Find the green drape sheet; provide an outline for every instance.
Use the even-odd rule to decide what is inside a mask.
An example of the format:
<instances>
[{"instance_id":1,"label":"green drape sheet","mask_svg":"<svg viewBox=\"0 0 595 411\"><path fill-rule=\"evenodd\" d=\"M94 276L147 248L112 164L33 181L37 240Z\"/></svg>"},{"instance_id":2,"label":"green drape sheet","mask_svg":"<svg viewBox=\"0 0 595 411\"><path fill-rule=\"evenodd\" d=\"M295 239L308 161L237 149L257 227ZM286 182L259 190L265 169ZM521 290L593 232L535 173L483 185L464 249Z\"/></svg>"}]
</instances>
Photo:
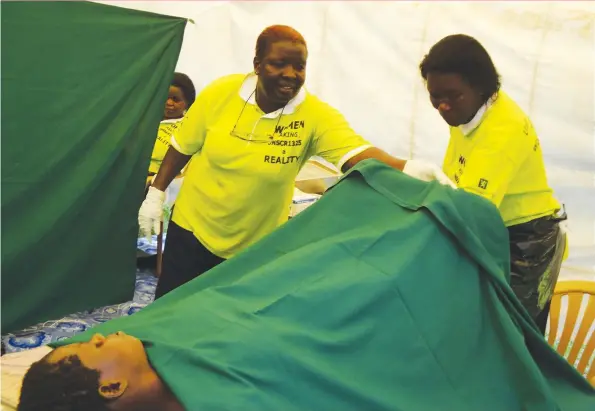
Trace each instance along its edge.
<instances>
[{"instance_id":1,"label":"green drape sheet","mask_svg":"<svg viewBox=\"0 0 595 411\"><path fill-rule=\"evenodd\" d=\"M495 206L480 197L433 183L420 182L371 159L358 165L314 205L252 247L131 316L107 322L62 344L87 340L96 332L107 334L122 330L147 342L147 352L154 367L188 410L339 411L594 411L595 393L587 382L547 344L508 286L508 234Z\"/></svg>"},{"instance_id":2,"label":"green drape sheet","mask_svg":"<svg viewBox=\"0 0 595 411\"><path fill-rule=\"evenodd\" d=\"M2 334L78 311L126 301L132 298L135 278L135 249L138 230L136 215L141 202L150 155L170 83L181 48L186 20L87 2L1 2L2 36L1 208L2 216Z\"/></svg>"}]
</instances>

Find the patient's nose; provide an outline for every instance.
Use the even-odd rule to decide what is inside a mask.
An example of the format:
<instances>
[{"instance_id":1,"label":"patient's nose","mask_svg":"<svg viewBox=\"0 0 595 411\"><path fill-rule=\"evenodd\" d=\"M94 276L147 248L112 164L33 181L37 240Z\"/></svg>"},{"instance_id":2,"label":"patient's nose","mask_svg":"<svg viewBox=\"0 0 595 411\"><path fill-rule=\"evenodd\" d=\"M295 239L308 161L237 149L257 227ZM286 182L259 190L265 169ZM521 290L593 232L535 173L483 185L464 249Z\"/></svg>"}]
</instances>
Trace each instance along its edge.
<instances>
[{"instance_id":1,"label":"patient's nose","mask_svg":"<svg viewBox=\"0 0 595 411\"><path fill-rule=\"evenodd\" d=\"M99 346L100 345L105 341L105 337L101 334L96 334L92 337L91 342L91 343Z\"/></svg>"}]
</instances>

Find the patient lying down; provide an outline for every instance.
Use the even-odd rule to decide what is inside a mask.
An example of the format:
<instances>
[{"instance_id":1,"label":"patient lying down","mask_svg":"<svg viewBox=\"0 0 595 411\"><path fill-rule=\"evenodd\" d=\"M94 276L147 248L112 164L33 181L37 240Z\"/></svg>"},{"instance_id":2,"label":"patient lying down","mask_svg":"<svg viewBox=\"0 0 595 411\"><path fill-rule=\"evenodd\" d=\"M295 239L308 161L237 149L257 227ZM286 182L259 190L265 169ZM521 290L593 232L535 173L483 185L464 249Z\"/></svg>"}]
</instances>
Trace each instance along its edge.
<instances>
[{"instance_id":1,"label":"patient lying down","mask_svg":"<svg viewBox=\"0 0 595 411\"><path fill-rule=\"evenodd\" d=\"M379 163L367 163L345 177L318 202L249 249L169 293L135 314L106 322L67 341L53 343L55 350L29 369L21 389L20 411L177 410L200 411L242 410L249 411L426 411L433 410L456 411L595 411L595 391L581 375L545 341L510 289L503 268L509 267L508 233L496 208L481 197L414 180Z\"/></svg>"},{"instance_id":2,"label":"patient lying down","mask_svg":"<svg viewBox=\"0 0 595 411\"><path fill-rule=\"evenodd\" d=\"M57 348L31 366L23 381L18 411L39 411L76 410L95 411L112 410L149 411L153 410L174 411L185 410L161 380L150 364L141 341L134 337L119 332L105 337L99 334L94 335L90 342L72 344Z\"/></svg>"}]
</instances>

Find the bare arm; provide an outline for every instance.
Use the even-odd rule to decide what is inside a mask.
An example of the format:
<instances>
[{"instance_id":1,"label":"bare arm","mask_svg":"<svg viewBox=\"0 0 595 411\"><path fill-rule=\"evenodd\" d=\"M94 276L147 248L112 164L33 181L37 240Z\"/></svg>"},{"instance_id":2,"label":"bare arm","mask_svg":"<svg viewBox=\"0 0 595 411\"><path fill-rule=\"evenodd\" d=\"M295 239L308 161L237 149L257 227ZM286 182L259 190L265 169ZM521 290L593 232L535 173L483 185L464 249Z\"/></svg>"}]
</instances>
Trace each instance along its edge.
<instances>
[{"instance_id":1,"label":"bare arm","mask_svg":"<svg viewBox=\"0 0 595 411\"><path fill-rule=\"evenodd\" d=\"M373 158L378 160L388 165L401 171L403 170L407 161L392 156L380 149L375 147L371 147L358 154L350 159L344 164L342 168L342 173L347 171L361 161L366 159Z\"/></svg>"},{"instance_id":2,"label":"bare arm","mask_svg":"<svg viewBox=\"0 0 595 411\"><path fill-rule=\"evenodd\" d=\"M183 154L178 151L172 146L170 146L163 160L159 170L153 182L152 186L161 191L165 191L172 181L179 173L188 162L192 156Z\"/></svg>"}]
</instances>

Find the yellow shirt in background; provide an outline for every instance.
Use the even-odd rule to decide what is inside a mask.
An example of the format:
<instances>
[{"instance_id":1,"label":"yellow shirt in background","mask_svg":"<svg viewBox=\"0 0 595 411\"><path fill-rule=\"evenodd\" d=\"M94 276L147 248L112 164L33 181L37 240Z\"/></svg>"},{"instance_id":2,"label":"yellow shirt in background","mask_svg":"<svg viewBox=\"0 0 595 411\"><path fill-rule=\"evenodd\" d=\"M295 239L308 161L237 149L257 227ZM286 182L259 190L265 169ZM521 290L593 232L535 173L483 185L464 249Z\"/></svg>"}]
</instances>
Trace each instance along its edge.
<instances>
[{"instance_id":1,"label":"yellow shirt in background","mask_svg":"<svg viewBox=\"0 0 595 411\"><path fill-rule=\"evenodd\" d=\"M516 225L553 214L561 208L553 194L553 190L548 186L542 153L538 137L529 118L509 96L500 91L495 101L482 109L470 123L459 127L450 127L450 139L443 165L443 170L459 187L489 199L498 207L506 226Z\"/></svg>"},{"instance_id":2,"label":"yellow shirt in background","mask_svg":"<svg viewBox=\"0 0 595 411\"><path fill-rule=\"evenodd\" d=\"M182 119L178 119L164 120L160 123L157 136L151 157L149 172L155 174L158 172L164 157L170 145L171 136L178 126Z\"/></svg>"},{"instance_id":3,"label":"yellow shirt in background","mask_svg":"<svg viewBox=\"0 0 595 411\"><path fill-rule=\"evenodd\" d=\"M340 168L347 160L372 146L355 132L339 112L302 88L296 97L283 108L268 114L263 113L255 103L254 93L257 76L239 74L220 78L203 89L172 137L171 145L180 152L193 157L186 171L186 176L176 202L172 220L183 228L192 232L204 246L217 256L228 258L264 237L288 219L295 180L299 171L311 156L318 155Z\"/></svg>"}]
</instances>

